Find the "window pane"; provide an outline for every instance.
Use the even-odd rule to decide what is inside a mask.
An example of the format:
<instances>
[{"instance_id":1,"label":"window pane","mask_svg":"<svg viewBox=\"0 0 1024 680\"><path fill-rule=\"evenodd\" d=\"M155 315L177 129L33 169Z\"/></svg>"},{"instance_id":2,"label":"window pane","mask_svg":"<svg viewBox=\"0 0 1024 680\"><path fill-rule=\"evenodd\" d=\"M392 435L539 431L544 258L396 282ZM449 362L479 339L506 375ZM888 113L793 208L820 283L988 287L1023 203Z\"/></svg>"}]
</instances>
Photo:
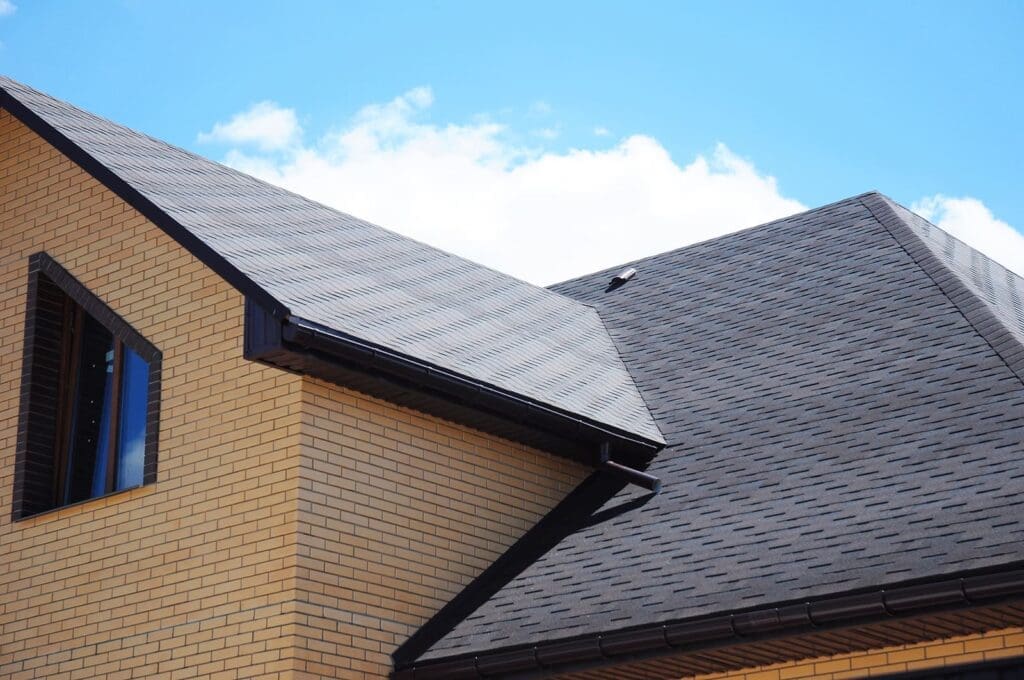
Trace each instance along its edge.
<instances>
[{"instance_id":1,"label":"window pane","mask_svg":"<svg viewBox=\"0 0 1024 680\"><path fill-rule=\"evenodd\" d=\"M122 370L122 387L120 409L120 421L116 489L122 489L142 485L143 479L149 375L149 365L137 354L125 345L124 350Z\"/></svg>"},{"instance_id":2,"label":"window pane","mask_svg":"<svg viewBox=\"0 0 1024 680\"><path fill-rule=\"evenodd\" d=\"M111 333L88 315L83 315L82 328L75 331L81 333L77 362L73 369L76 375L68 454L68 462L64 502L69 503L86 499L104 492L108 456L112 389L113 353L113 339Z\"/></svg>"}]
</instances>

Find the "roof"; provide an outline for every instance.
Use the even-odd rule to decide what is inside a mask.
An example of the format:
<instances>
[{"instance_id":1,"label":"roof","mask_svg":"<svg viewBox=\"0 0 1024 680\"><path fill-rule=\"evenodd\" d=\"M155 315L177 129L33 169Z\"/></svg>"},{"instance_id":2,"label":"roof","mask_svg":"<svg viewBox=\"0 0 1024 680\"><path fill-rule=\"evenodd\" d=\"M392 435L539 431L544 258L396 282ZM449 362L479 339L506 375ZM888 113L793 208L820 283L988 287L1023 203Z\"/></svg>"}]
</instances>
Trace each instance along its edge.
<instances>
[{"instance_id":1,"label":"roof","mask_svg":"<svg viewBox=\"0 0 1024 680\"><path fill-rule=\"evenodd\" d=\"M156 222L247 295L282 317L308 321L482 386L494 388L657 446L664 442L595 310L584 303L514 278L337 211L86 112L9 79L0 77L0 102L125 195L136 198Z\"/></svg>"},{"instance_id":2,"label":"roof","mask_svg":"<svg viewBox=\"0 0 1024 680\"><path fill-rule=\"evenodd\" d=\"M556 285L555 290L597 307L668 443L647 470L662 479L663 491L653 497L628 486L454 626L416 661L416 665L545 645L568 639L791 603L1012 564L1024 560L1024 328L1024 281L883 196L871 193L697 245L630 263L639 272L632 281L610 292L604 285L615 268Z\"/></svg>"}]
</instances>

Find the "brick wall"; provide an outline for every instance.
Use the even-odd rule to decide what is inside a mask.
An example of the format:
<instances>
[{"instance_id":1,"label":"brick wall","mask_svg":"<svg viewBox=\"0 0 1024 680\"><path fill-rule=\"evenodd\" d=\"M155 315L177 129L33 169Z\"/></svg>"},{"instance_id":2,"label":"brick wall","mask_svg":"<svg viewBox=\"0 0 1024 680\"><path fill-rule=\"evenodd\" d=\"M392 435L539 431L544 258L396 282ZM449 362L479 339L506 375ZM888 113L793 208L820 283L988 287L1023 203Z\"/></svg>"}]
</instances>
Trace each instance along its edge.
<instances>
[{"instance_id":1,"label":"brick wall","mask_svg":"<svg viewBox=\"0 0 1024 680\"><path fill-rule=\"evenodd\" d=\"M1024 628L1011 628L979 634L954 637L912 645L905 645L778 664L735 672L696 676L695 680L801 680L811 678L823 680L835 680L867 677L977 663L1024 655Z\"/></svg>"},{"instance_id":2,"label":"brick wall","mask_svg":"<svg viewBox=\"0 0 1024 680\"><path fill-rule=\"evenodd\" d=\"M300 654L309 677L382 677L390 668L389 654L581 481L587 470L576 464L490 437L316 380L306 380L303 399L299 569Z\"/></svg>"},{"instance_id":3,"label":"brick wall","mask_svg":"<svg viewBox=\"0 0 1024 680\"><path fill-rule=\"evenodd\" d=\"M0 678L225 678L382 677L389 671L390 652L566 494L586 473L574 464L344 390L242 360L242 296L153 225L9 115L0 111L0 466ZM43 249L164 353L157 483L12 523L11 508L28 257Z\"/></svg>"},{"instance_id":4,"label":"brick wall","mask_svg":"<svg viewBox=\"0 0 1024 680\"><path fill-rule=\"evenodd\" d=\"M294 611L300 379L242 360L242 298L227 284L150 223L5 112L0 112L0 457L0 678L274 677L295 664L289 648ZM11 507L28 261L30 253L45 250L164 353L158 483L12 523Z\"/></svg>"}]
</instances>

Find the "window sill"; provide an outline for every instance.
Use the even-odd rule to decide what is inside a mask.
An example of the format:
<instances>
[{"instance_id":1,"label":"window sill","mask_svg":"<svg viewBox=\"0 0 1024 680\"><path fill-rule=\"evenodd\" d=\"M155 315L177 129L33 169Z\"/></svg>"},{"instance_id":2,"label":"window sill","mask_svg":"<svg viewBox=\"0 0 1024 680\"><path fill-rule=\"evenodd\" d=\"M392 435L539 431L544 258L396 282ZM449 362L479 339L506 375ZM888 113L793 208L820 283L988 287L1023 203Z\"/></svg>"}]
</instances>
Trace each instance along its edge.
<instances>
[{"instance_id":1,"label":"window sill","mask_svg":"<svg viewBox=\"0 0 1024 680\"><path fill-rule=\"evenodd\" d=\"M63 511L83 507L83 506L103 500L107 500L124 495L137 490L153 486L155 485L152 483L148 484L142 484L118 490L72 503L56 507L43 511L22 517L13 519L14 524L40 518L47 519L51 519L55 516Z\"/></svg>"}]
</instances>

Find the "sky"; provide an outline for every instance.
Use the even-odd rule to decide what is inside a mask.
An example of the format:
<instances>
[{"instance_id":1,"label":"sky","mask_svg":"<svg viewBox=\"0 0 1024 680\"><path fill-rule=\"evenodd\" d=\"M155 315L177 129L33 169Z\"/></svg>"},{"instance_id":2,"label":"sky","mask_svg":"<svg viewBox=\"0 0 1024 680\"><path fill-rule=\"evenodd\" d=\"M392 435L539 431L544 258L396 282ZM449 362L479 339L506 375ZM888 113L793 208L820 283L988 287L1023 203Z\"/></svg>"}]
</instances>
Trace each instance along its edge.
<instances>
[{"instance_id":1,"label":"sky","mask_svg":"<svg viewBox=\"0 0 1024 680\"><path fill-rule=\"evenodd\" d=\"M85 109L387 227L542 285L713 237L874 189L886 194L1024 275L1024 116L1024 2L1008 2L635 2L229 2L133 0L0 0L0 72Z\"/></svg>"}]
</instances>

